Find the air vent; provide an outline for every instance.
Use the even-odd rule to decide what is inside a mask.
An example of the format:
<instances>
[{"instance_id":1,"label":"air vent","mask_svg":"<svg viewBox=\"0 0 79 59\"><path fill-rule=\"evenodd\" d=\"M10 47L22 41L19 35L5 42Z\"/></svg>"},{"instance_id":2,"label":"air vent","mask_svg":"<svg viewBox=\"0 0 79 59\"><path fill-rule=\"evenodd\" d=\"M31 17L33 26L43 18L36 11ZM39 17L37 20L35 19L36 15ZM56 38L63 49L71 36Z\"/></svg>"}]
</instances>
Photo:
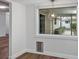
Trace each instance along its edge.
<instances>
[{"instance_id":1,"label":"air vent","mask_svg":"<svg viewBox=\"0 0 79 59\"><path fill-rule=\"evenodd\" d=\"M37 52L43 52L43 42L36 42L36 48Z\"/></svg>"}]
</instances>

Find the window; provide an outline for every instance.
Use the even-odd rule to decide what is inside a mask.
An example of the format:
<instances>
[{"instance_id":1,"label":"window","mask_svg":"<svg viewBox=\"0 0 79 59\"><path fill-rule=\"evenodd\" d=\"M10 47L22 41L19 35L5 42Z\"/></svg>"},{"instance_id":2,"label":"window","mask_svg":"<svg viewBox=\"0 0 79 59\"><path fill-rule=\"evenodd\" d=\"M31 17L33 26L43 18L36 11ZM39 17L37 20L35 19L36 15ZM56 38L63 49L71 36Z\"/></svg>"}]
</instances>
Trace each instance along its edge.
<instances>
[{"instance_id":1,"label":"window","mask_svg":"<svg viewBox=\"0 0 79 59\"><path fill-rule=\"evenodd\" d=\"M73 36L77 36L77 13L76 9L77 11L76 7L64 7L62 8L53 8L43 9L39 9L39 33L42 34L49 34L62 35L66 35L71 36L69 35Z\"/></svg>"},{"instance_id":2,"label":"window","mask_svg":"<svg viewBox=\"0 0 79 59\"><path fill-rule=\"evenodd\" d=\"M45 33L45 15L40 14L40 32L41 34Z\"/></svg>"}]
</instances>

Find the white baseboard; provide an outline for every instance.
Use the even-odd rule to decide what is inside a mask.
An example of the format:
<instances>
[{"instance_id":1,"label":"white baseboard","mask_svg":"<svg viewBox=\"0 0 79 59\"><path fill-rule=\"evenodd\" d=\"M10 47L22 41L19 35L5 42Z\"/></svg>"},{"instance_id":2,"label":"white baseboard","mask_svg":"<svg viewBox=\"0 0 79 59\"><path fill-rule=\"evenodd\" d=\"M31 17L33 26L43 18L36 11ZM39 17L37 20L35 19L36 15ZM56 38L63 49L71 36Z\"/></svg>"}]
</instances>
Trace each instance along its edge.
<instances>
[{"instance_id":1,"label":"white baseboard","mask_svg":"<svg viewBox=\"0 0 79 59\"><path fill-rule=\"evenodd\" d=\"M19 52L18 52L10 57L8 58L13 59L17 59L15 58L27 52L27 50L23 50Z\"/></svg>"},{"instance_id":2,"label":"white baseboard","mask_svg":"<svg viewBox=\"0 0 79 59\"><path fill-rule=\"evenodd\" d=\"M59 57L70 59L78 59L78 56L71 55L67 54L54 52L48 51L44 51L43 53L41 52L36 52L36 51L32 49L31 51L31 49L27 49L27 53L28 52L34 53L47 55Z\"/></svg>"},{"instance_id":3,"label":"white baseboard","mask_svg":"<svg viewBox=\"0 0 79 59\"><path fill-rule=\"evenodd\" d=\"M71 55L62 53L58 53L49 51L46 51L42 53L43 52L37 52L33 49L27 49L22 51L21 51L12 56L11 59L14 59L19 56L27 52L35 53L40 54L53 56L65 58L70 59L78 59L78 56Z\"/></svg>"}]
</instances>

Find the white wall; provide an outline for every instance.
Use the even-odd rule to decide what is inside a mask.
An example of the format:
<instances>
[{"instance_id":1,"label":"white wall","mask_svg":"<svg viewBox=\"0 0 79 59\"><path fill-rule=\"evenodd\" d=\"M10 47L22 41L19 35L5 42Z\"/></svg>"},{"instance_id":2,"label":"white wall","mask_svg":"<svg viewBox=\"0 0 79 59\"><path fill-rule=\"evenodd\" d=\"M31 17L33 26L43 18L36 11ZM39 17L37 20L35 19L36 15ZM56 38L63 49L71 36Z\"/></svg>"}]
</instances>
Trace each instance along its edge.
<instances>
[{"instance_id":1,"label":"white wall","mask_svg":"<svg viewBox=\"0 0 79 59\"><path fill-rule=\"evenodd\" d=\"M24 4L41 4L46 5L47 4L51 4L51 1L49 0L13 0ZM63 0L55 0L54 4L58 4L59 2L59 4L63 3L74 3L78 1L76 0L67 0L69 1ZM28 2L27 3L27 1L28 1ZM61 2L62 3L60 3L60 2Z\"/></svg>"},{"instance_id":2,"label":"white wall","mask_svg":"<svg viewBox=\"0 0 79 59\"><path fill-rule=\"evenodd\" d=\"M35 9L35 5L36 7L37 5L40 6L41 4L40 2L39 5L38 4L32 5L27 5L27 11L26 9L27 13L27 40L28 38L26 45L27 43L27 49L30 51L36 51L36 41L43 41L44 43L44 52L48 51L52 53L55 53L53 52L58 53L61 55L61 54L65 54L75 56L77 56L77 37L71 37L57 36L47 36L49 35L46 36L36 35L36 24L37 26L36 21ZM62 1L58 1L60 0L56 1L57 3L62 4L70 3L74 3L76 0L71 1L73 0L64 1L66 0ZM46 3L49 4L43 0L43 5L46 5Z\"/></svg>"},{"instance_id":3,"label":"white wall","mask_svg":"<svg viewBox=\"0 0 79 59\"><path fill-rule=\"evenodd\" d=\"M27 34L26 29L26 7L23 5L19 3L13 2L12 3L12 44L11 42L12 46L12 49L11 47L12 51L12 58L15 59L13 58L19 55L22 54L23 52L26 48L26 32ZM11 58L10 57L10 59L11 59ZM22 53L21 53L21 52L22 52Z\"/></svg>"},{"instance_id":4,"label":"white wall","mask_svg":"<svg viewBox=\"0 0 79 59\"><path fill-rule=\"evenodd\" d=\"M6 17L5 12L0 12L0 36L5 36L6 32Z\"/></svg>"},{"instance_id":5,"label":"white wall","mask_svg":"<svg viewBox=\"0 0 79 59\"><path fill-rule=\"evenodd\" d=\"M25 6L15 2L12 2L12 56L14 57L20 53L21 52L22 52L27 49L28 50L34 52L32 51L36 52L36 41L43 41L44 43L44 52L48 51L49 52L53 53L56 52L54 53L65 54L70 55L77 56L77 38L72 38L70 37L68 38L60 36L61 37L56 36L58 37L54 36L53 37L51 36L36 36L36 24L37 26L36 21L35 9L35 5L37 5L37 3L35 2L36 4L34 5L27 5L25 8ZM62 0L62 2L60 0L56 0L55 4L56 2L61 4L62 3L62 4L67 3L75 3L76 0L71 0L65 1L67 0ZM39 2L39 5L41 5L41 3L45 5L50 3L46 0L41 0L41 2ZM24 1L28 2L26 0Z\"/></svg>"},{"instance_id":6,"label":"white wall","mask_svg":"<svg viewBox=\"0 0 79 59\"><path fill-rule=\"evenodd\" d=\"M9 28L10 24L9 26L10 21L9 17L10 19L10 12L6 12L5 16L6 14L6 34L9 34L10 30L9 32Z\"/></svg>"}]
</instances>

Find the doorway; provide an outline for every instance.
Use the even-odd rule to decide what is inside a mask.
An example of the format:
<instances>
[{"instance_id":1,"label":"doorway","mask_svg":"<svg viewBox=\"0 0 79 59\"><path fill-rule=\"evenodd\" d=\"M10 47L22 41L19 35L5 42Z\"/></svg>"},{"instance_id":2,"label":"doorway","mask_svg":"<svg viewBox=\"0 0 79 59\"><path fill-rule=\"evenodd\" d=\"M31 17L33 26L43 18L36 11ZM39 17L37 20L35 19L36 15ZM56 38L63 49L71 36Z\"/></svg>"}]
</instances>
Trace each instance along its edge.
<instances>
[{"instance_id":1,"label":"doorway","mask_svg":"<svg viewBox=\"0 0 79 59\"><path fill-rule=\"evenodd\" d=\"M10 19L11 21L10 16L10 3L6 1L0 1L0 59L9 59L9 42L10 28Z\"/></svg>"}]
</instances>

